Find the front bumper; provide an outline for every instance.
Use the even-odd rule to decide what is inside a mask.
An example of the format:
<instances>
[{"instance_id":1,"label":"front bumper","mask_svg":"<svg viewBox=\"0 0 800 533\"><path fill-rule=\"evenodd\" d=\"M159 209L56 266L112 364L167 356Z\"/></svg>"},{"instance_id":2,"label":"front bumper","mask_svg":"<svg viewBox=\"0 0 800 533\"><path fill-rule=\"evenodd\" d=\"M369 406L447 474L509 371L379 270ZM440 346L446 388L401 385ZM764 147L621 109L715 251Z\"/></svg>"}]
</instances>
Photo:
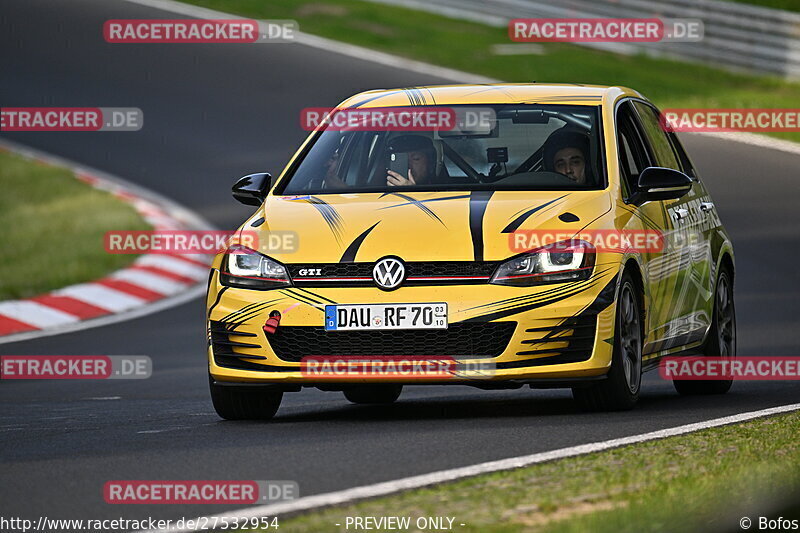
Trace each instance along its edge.
<instances>
[{"instance_id":1,"label":"front bumper","mask_svg":"<svg viewBox=\"0 0 800 533\"><path fill-rule=\"evenodd\" d=\"M218 270L212 272L208 297L208 358L210 375L219 382L262 383L313 385L324 383L455 383L481 386L480 382L529 381L554 382L591 379L606 374L610 365L613 345L614 304L618 265L596 265L592 277L583 281L523 288L495 285L469 285L404 287L388 293L373 287L323 288L303 289L294 287L264 291L224 287L220 284ZM405 303L448 302L448 330L403 330L377 335L372 332L325 332L323 328L325 304ZM306 356L332 357L344 363L356 359L360 363L405 356L411 358L446 357L482 370L470 372L449 372L446 378L419 375L353 372L322 377L304 372L301 360ZM274 309L282 314L280 325L274 334L266 334L262 327Z\"/></svg>"}]
</instances>

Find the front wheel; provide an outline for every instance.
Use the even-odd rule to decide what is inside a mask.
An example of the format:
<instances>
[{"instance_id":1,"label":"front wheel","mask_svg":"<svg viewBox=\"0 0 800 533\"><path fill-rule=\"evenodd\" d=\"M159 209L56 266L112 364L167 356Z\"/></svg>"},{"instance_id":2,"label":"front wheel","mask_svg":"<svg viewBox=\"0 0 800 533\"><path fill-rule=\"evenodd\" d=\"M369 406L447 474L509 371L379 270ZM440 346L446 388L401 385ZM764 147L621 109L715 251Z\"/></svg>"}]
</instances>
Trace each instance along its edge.
<instances>
[{"instance_id":1,"label":"front wheel","mask_svg":"<svg viewBox=\"0 0 800 533\"><path fill-rule=\"evenodd\" d=\"M585 388L572 388L573 397L582 409L590 411L611 411L632 409L638 401L641 384L642 368L642 331L641 294L631 275L627 271L622 278L617 302L614 343L611 366L606 379Z\"/></svg>"},{"instance_id":2,"label":"front wheel","mask_svg":"<svg viewBox=\"0 0 800 533\"><path fill-rule=\"evenodd\" d=\"M209 376L210 389L213 406L220 417L227 420L267 420L273 418L281 403L283 392L271 390L255 386L222 385L217 383Z\"/></svg>"},{"instance_id":3,"label":"front wheel","mask_svg":"<svg viewBox=\"0 0 800 533\"><path fill-rule=\"evenodd\" d=\"M726 268L720 271L715 290L712 323L703 352L706 357L716 357L733 358L736 354L736 326L732 276ZM673 384L678 393L682 395L695 395L724 394L732 387L733 379L727 380L674 380Z\"/></svg>"},{"instance_id":4,"label":"front wheel","mask_svg":"<svg viewBox=\"0 0 800 533\"><path fill-rule=\"evenodd\" d=\"M345 397L351 402L355 404L390 404L396 401L399 397L402 391L402 385L359 385L344 390Z\"/></svg>"}]
</instances>

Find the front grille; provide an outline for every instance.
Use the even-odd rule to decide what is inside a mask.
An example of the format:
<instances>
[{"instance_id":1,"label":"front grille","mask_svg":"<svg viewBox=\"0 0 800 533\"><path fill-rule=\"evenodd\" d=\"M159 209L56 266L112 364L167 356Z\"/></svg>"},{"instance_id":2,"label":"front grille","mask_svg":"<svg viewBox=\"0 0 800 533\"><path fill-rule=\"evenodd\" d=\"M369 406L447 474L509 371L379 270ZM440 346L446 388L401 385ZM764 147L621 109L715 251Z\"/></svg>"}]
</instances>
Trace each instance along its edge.
<instances>
[{"instance_id":1,"label":"front grille","mask_svg":"<svg viewBox=\"0 0 800 533\"><path fill-rule=\"evenodd\" d=\"M493 261L447 261L443 262L405 262L406 280L402 285L426 285L442 283L457 284L463 284L486 283L493 273L498 263ZM364 263L291 264L287 266L294 283L299 286L337 286L338 284L350 286L357 285L374 286L372 275L374 263ZM438 279L413 279L415 278L442 278Z\"/></svg>"},{"instance_id":2,"label":"front grille","mask_svg":"<svg viewBox=\"0 0 800 533\"><path fill-rule=\"evenodd\" d=\"M472 356L497 357L505 350L515 330L516 322L491 322L487 323L453 323L445 330L394 330L372 331L343 331L327 332L320 327L286 326L279 327L273 335L268 336L268 342L278 357L282 360L296 362L307 356Z\"/></svg>"}]
</instances>

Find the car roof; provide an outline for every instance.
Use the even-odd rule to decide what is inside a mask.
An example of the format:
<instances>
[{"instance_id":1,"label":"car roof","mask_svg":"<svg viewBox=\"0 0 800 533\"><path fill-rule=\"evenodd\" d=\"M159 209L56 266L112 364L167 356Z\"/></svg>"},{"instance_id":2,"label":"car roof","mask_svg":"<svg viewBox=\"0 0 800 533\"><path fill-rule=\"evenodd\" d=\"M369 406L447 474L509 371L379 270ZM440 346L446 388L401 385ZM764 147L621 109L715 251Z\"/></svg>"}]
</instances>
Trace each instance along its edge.
<instances>
[{"instance_id":1,"label":"car roof","mask_svg":"<svg viewBox=\"0 0 800 533\"><path fill-rule=\"evenodd\" d=\"M399 106L476 104L567 104L600 105L606 102L612 102L624 95L644 98L637 92L626 87L570 84L504 83L506 84L469 84L426 86L390 89L381 89L362 92L344 101L339 107L376 107Z\"/></svg>"}]
</instances>

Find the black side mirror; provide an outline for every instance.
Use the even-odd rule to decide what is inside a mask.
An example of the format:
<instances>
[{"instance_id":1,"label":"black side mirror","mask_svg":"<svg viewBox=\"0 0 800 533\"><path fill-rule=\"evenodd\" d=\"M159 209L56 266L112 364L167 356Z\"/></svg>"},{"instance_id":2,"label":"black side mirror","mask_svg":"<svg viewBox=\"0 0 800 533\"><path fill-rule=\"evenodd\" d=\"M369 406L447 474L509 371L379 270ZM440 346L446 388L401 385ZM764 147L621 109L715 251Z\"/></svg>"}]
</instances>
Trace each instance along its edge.
<instances>
[{"instance_id":1,"label":"black side mirror","mask_svg":"<svg viewBox=\"0 0 800 533\"><path fill-rule=\"evenodd\" d=\"M693 183L691 179L685 174L679 171L667 168L659 167L648 167L641 172L638 181L638 189L631 197L629 201L636 205L640 205L648 201L655 201L675 199L682 197L691 190Z\"/></svg>"},{"instance_id":2,"label":"black side mirror","mask_svg":"<svg viewBox=\"0 0 800 533\"><path fill-rule=\"evenodd\" d=\"M272 179L270 173L258 173L248 175L238 180L232 188L232 194L235 199L244 204L249 205L260 206L263 202L271 185Z\"/></svg>"}]
</instances>

